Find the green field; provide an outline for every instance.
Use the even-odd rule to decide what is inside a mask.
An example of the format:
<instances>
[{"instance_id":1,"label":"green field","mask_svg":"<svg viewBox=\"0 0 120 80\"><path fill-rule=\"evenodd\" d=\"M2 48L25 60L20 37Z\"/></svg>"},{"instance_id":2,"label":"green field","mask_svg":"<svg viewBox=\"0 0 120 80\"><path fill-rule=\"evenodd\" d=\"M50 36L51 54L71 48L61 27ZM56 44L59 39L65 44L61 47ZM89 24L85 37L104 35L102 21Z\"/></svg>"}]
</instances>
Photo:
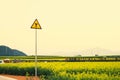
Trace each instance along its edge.
<instances>
[{"instance_id":1,"label":"green field","mask_svg":"<svg viewBox=\"0 0 120 80\"><path fill-rule=\"evenodd\" d=\"M42 62L38 63L38 75L46 80L120 80L120 62ZM34 63L32 62L30 63L14 63L0 64L0 74L5 74L22 75L34 75Z\"/></svg>"},{"instance_id":2,"label":"green field","mask_svg":"<svg viewBox=\"0 0 120 80\"><path fill-rule=\"evenodd\" d=\"M62 57L64 56L37 56L37 61L40 62L47 62L45 61L50 62L120 62L120 55L116 55L112 56L113 55L109 56L72 56L74 57L66 56ZM36 56L0 56L0 60L9 59L12 61L10 62L14 62L16 60L19 62L34 62L35 60L34 61L35 57Z\"/></svg>"}]
</instances>

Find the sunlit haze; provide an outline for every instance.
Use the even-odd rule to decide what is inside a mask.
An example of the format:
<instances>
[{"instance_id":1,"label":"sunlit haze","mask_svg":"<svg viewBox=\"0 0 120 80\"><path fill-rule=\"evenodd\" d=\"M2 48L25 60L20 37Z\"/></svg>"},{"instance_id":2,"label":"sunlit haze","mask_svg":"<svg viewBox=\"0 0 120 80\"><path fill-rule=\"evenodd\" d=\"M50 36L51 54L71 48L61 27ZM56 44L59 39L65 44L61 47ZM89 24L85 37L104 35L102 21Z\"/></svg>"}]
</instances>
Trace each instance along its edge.
<instances>
[{"instance_id":1,"label":"sunlit haze","mask_svg":"<svg viewBox=\"0 0 120 80\"><path fill-rule=\"evenodd\" d=\"M120 51L120 0L1 0L0 3L0 45L5 45L15 49L17 49L26 53L29 55L34 55L35 48L35 30L30 28L36 18L37 18L42 28L42 29L38 30L38 55L60 55L64 56L75 55L92 55L96 54L103 55L112 55L116 54L118 55ZM91 52L93 51L94 53Z\"/></svg>"}]
</instances>

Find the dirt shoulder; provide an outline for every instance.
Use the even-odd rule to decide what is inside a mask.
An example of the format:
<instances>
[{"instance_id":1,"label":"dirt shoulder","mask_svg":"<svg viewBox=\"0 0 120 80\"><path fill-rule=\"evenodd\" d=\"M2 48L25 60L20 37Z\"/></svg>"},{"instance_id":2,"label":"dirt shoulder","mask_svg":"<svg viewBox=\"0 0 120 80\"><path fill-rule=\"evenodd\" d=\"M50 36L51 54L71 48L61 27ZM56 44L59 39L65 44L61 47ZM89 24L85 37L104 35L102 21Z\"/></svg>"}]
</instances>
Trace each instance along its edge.
<instances>
[{"instance_id":1,"label":"dirt shoulder","mask_svg":"<svg viewBox=\"0 0 120 80\"><path fill-rule=\"evenodd\" d=\"M12 75L0 74L2 76L4 76L12 78L19 80L36 80L35 78L36 77L32 77L20 76ZM41 79L36 79L39 80Z\"/></svg>"}]
</instances>

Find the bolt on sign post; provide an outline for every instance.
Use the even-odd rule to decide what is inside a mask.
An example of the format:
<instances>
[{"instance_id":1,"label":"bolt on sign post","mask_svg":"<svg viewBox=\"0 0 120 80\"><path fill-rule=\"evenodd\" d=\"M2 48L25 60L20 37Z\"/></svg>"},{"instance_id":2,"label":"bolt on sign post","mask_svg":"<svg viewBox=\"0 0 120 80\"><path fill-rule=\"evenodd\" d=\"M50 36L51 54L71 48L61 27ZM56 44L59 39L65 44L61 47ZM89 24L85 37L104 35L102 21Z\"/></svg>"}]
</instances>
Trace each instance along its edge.
<instances>
[{"instance_id":1,"label":"bolt on sign post","mask_svg":"<svg viewBox=\"0 0 120 80\"><path fill-rule=\"evenodd\" d=\"M32 23L31 29L35 29L35 74L36 80L37 80L37 29L42 29L37 19L36 18L33 24Z\"/></svg>"}]
</instances>

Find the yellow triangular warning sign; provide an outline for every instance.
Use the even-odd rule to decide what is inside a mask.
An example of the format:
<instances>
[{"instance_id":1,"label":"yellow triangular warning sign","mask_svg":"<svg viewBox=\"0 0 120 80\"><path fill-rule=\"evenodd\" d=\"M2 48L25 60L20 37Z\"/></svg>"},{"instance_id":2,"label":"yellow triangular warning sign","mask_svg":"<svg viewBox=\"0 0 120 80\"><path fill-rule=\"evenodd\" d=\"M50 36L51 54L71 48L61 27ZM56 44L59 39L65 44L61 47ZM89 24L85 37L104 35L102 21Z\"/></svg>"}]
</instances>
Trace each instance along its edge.
<instances>
[{"instance_id":1,"label":"yellow triangular warning sign","mask_svg":"<svg viewBox=\"0 0 120 80\"><path fill-rule=\"evenodd\" d=\"M34 29L42 29L37 19L36 19L32 25L31 28Z\"/></svg>"}]
</instances>

